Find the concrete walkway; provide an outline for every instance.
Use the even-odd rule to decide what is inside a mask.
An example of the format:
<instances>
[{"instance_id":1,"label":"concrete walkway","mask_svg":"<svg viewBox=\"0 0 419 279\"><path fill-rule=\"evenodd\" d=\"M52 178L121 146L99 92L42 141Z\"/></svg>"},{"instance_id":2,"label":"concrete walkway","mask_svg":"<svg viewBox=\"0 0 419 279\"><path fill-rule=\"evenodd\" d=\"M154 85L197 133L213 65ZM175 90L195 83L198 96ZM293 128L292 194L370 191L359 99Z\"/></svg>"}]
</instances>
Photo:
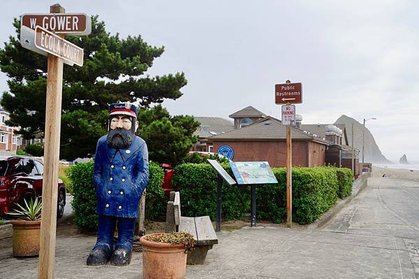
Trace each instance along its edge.
<instances>
[{"instance_id":1,"label":"concrete walkway","mask_svg":"<svg viewBox=\"0 0 419 279\"><path fill-rule=\"evenodd\" d=\"M413 262L419 246L415 239L408 240L388 235L373 234L369 233L361 234L353 234L343 230L327 228L334 219L344 219L352 214L346 211L339 213L342 208L346 208L347 201L343 201L344 205L326 214L328 221L321 220L312 226L300 226L296 225L290 229L283 225L265 224L258 223L256 227L245 227L241 229L232 231L222 231L217 234L219 238L219 244L209 251L204 265L188 266L186 278L241 278L363 278L419 278L416 266ZM115 267L110 265L99 267L89 267L85 265L86 258L95 242L95 236L73 234L68 231L58 230L56 252L55 278L142 278L142 253L134 253L131 265L124 267ZM29 278L37 278L37 258L17 259L11 257L11 247L6 246L3 239L1 249L5 249L2 254L10 255L0 259L0 278L16 279ZM350 203L361 200L364 195L364 190L356 199ZM360 184L353 195L358 194ZM323 228L317 228L322 221Z\"/></svg>"}]
</instances>

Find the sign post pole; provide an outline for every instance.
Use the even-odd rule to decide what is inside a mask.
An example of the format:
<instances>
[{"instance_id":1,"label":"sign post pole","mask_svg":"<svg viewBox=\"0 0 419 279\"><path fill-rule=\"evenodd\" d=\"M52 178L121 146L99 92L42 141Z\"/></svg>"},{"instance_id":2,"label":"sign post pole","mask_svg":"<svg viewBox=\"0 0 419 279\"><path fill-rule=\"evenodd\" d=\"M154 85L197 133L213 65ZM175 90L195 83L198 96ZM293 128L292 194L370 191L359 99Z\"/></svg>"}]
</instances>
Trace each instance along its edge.
<instances>
[{"instance_id":1,"label":"sign post pole","mask_svg":"<svg viewBox=\"0 0 419 279\"><path fill-rule=\"evenodd\" d=\"M45 133L44 156L44 162L45 166L42 191L42 199L43 205L41 223L41 230L40 249L38 269L38 278L42 279L49 278L54 278L55 248L56 242L57 202L58 168L61 120L63 63L62 59L49 53L48 58L48 72L46 98ZM50 7L50 13L64 13L64 8L57 4Z\"/></svg>"},{"instance_id":2,"label":"sign post pole","mask_svg":"<svg viewBox=\"0 0 419 279\"><path fill-rule=\"evenodd\" d=\"M221 227L222 211L222 189L223 179L221 175L219 174L218 173L217 184L217 211L216 226L216 230L217 232L221 231Z\"/></svg>"},{"instance_id":3,"label":"sign post pole","mask_svg":"<svg viewBox=\"0 0 419 279\"><path fill-rule=\"evenodd\" d=\"M287 164L286 169L287 167L287 183L286 187L287 203L287 227L291 228L292 226L292 137L291 126L287 124L287 135L286 139L287 145L287 158L286 160Z\"/></svg>"},{"instance_id":4,"label":"sign post pole","mask_svg":"<svg viewBox=\"0 0 419 279\"><path fill-rule=\"evenodd\" d=\"M21 17L20 41L21 46L42 55L48 55L45 121L44 148L44 167L42 194L42 204L41 227L40 245L38 269L38 279L50 279L54 278L57 213L58 179L58 169L60 140L63 76L63 63L74 65L83 66L84 53L83 49L63 39L65 34L82 35L87 35L91 33L91 20L86 14L65 14L65 9L58 4L50 6L50 14L26 14ZM54 34L59 32L61 35Z\"/></svg>"},{"instance_id":5,"label":"sign post pole","mask_svg":"<svg viewBox=\"0 0 419 279\"><path fill-rule=\"evenodd\" d=\"M48 58L48 70L46 100L45 131L44 158L45 168L42 191L42 197L43 206L41 222L41 230L40 249L38 271L38 278L54 278L55 248L56 242L57 198L58 169L61 119L62 95L63 60L49 53ZM65 13L64 8L58 5L54 5L50 7L50 13Z\"/></svg>"},{"instance_id":6,"label":"sign post pole","mask_svg":"<svg viewBox=\"0 0 419 279\"><path fill-rule=\"evenodd\" d=\"M287 179L286 185L287 207L287 225L290 229L292 226L292 137L291 126L295 121L295 106L290 104L302 103L302 83L291 83L288 79L285 84L275 84L275 104L283 104L282 109L282 124L286 126L286 137L287 155L286 159Z\"/></svg>"}]
</instances>

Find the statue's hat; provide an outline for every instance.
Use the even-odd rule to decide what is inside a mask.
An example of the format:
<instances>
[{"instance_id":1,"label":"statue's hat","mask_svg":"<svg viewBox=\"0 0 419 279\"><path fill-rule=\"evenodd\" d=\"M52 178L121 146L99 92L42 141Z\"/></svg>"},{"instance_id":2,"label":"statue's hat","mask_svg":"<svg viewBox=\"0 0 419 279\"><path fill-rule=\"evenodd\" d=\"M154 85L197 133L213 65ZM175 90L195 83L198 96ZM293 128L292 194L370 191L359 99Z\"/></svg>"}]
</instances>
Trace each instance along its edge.
<instances>
[{"instance_id":1,"label":"statue's hat","mask_svg":"<svg viewBox=\"0 0 419 279\"><path fill-rule=\"evenodd\" d=\"M116 103L110 104L109 108L110 116L117 115L126 115L135 118L137 118L137 107L134 105L127 102L123 103Z\"/></svg>"}]
</instances>

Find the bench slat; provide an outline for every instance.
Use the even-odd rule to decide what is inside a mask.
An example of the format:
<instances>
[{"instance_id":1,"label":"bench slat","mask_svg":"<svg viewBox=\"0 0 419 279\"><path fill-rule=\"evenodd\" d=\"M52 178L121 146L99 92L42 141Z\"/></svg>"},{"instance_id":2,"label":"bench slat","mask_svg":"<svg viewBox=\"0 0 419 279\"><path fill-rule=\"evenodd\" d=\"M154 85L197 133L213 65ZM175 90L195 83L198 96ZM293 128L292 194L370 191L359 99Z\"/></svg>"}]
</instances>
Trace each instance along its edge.
<instances>
[{"instance_id":1,"label":"bench slat","mask_svg":"<svg viewBox=\"0 0 419 279\"><path fill-rule=\"evenodd\" d=\"M181 222L179 226L179 231L182 232L187 232L191 234L194 238L197 242L198 240L198 238L197 233L195 228L195 224L194 217L187 217L181 216Z\"/></svg>"},{"instance_id":2,"label":"bench slat","mask_svg":"<svg viewBox=\"0 0 419 279\"><path fill-rule=\"evenodd\" d=\"M195 217L195 223L197 232L198 240L200 245L211 245L216 244L218 243L218 239L215 233L213 226L209 217L210 216L204 216L200 217Z\"/></svg>"}]
</instances>

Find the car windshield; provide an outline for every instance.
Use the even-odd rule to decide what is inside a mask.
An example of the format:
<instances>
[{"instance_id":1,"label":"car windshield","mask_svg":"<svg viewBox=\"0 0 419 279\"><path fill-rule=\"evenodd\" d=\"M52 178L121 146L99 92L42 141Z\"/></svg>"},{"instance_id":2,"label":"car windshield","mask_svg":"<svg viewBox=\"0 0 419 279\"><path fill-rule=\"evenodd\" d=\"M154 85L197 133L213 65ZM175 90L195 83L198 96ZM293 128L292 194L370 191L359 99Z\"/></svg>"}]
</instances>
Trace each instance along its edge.
<instances>
[{"instance_id":1,"label":"car windshield","mask_svg":"<svg viewBox=\"0 0 419 279\"><path fill-rule=\"evenodd\" d=\"M7 169L7 162L5 161L0 161L0 176L5 176Z\"/></svg>"}]
</instances>

